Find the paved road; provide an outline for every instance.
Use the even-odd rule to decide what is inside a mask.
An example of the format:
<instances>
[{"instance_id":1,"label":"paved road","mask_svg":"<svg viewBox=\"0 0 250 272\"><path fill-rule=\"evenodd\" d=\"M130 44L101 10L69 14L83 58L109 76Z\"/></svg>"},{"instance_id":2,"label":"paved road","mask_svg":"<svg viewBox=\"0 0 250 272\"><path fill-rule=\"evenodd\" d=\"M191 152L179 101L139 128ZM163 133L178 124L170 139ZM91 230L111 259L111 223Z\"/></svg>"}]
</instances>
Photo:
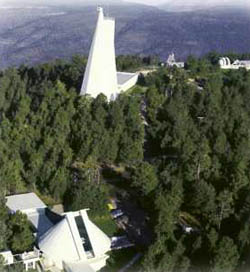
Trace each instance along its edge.
<instances>
[{"instance_id":1,"label":"paved road","mask_svg":"<svg viewBox=\"0 0 250 272\"><path fill-rule=\"evenodd\" d=\"M126 271L132 266L140 259L142 255L141 253L137 253L130 262L118 271L119 272L124 272Z\"/></svg>"},{"instance_id":2,"label":"paved road","mask_svg":"<svg viewBox=\"0 0 250 272\"><path fill-rule=\"evenodd\" d=\"M137 203L130 198L123 198L125 199L120 199L119 207L124 213L128 218L128 223L125 224L125 230L128 236L129 240L134 242L136 245L143 246L147 246L151 244L153 238L153 234L152 230L148 227L146 220L146 215L144 211L137 205Z\"/></svg>"}]
</instances>

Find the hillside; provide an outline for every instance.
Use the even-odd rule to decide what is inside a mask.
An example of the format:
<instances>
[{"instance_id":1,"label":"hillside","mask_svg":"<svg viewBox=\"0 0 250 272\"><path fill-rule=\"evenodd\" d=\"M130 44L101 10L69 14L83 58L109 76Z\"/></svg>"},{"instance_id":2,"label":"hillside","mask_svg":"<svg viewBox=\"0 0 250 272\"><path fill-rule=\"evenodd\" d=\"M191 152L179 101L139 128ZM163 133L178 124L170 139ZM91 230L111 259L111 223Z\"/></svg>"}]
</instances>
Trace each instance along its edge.
<instances>
[{"instance_id":1,"label":"hillside","mask_svg":"<svg viewBox=\"0 0 250 272\"><path fill-rule=\"evenodd\" d=\"M48 205L62 203L66 212L90 207L89 216L108 235L125 235L137 246L129 251L112 251L106 269L101 272L119 271L138 252L143 253L140 260L130 271L207 272L249 272L250 231L249 227L250 213L250 141L249 137L250 117L249 101L250 93L250 73L243 69L226 71L204 59L189 58L186 69L162 68L140 80L140 84L128 93L123 93L114 101L108 103L106 97L101 94L94 98L78 95L77 81L81 80L87 59L75 56L71 62L59 61L37 66L6 70L0 73L0 118L1 122L0 145L0 252L10 248L16 254L33 247L34 239L25 216L7 214L4 197L8 195L36 191ZM111 198L115 199L124 216L117 218L116 224L111 218L107 205ZM120 66L140 66L144 60L131 57L120 58ZM21 270L2 268L0 260L0 272L16 272Z\"/></svg>"},{"instance_id":2,"label":"hillside","mask_svg":"<svg viewBox=\"0 0 250 272\"><path fill-rule=\"evenodd\" d=\"M173 1L171 0L167 0L162 4L157 7L166 11L178 12L183 11L195 11L207 9L230 8L234 8L232 9L238 8L249 9L250 7L246 0L236 0L238 1L230 0L225 0L221 1L211 0L206 1L194 0L184 1L186 0L177 0Z\"/></svg>"},{"instance_id":3,"label":"hillside","mask_svg":"<svg viewBox=\"0 0 250 272\"><path fill-rule=\"evenodd\" d=\"M181 60L191 54L200 56L212 50L223 52L233 51L238 52L247 52L249 48L250 38L249 34L250 20L248 13L242 10L223 9L203 11L176 13L168 12L149 6L130 4L122 4L105 6L110 16L116 17L116 46L117 54L130 54L159 55L164 61L170 52L174 51ZM32 8L29 6L21 8L0 8L0 53L1 57L0 64L1 68L13 65L42 63L57 58L68 58L75 54L88 54L89 49L96 18L96 6L77 6L73 7L63 6L37 6Z\"/></svg>"}]
</instances>

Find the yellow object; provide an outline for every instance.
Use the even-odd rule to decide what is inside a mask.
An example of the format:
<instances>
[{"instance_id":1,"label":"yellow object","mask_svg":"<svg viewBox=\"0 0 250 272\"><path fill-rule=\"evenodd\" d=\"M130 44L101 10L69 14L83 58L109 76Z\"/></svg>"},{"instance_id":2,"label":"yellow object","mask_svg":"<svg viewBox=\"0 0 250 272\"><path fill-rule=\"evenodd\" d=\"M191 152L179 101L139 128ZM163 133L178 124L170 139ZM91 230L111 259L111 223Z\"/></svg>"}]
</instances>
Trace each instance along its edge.
<instances>
[{"instance_id":1,"label":"yellow object","mask_svg":"<svg viewBox=\"0 0 250 272\"><path fill-rule=\"evenodd\" d=\"M114 205L112 203L108 203L108 209L111 210L115 209Z\"/></svg>"}]
</instances>

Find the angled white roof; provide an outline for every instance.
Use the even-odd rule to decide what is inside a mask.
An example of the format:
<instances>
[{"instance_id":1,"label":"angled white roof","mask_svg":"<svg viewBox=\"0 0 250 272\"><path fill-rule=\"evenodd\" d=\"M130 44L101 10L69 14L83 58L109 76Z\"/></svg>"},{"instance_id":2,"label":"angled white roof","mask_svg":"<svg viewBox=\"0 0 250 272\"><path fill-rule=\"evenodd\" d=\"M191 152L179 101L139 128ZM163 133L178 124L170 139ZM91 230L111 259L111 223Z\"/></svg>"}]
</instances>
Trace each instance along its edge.
<instances>
[{"instance_id":1,"label":"angled white roof","mask_svg":"<svg viewBox=\"0 0 250 272\"><path fill-rule=\"evenodd\" d=\"M47 256L50 256L53 260L57 261L59 260L72 262L73 261L77 261L81 259L81 255L75 242L75 240L72 232L71 231L67 218L65 216L65 218L53 227L46 233L42 236L39 242L39 246L40 250L44 252Z\"/></svg>"},{"instance_id":2,"label":"angled white roof","mask_svg":"<svg viewBox=\"0 0 250 272\"><path fill-rule=\"evenodd\" d=\"M15 212L19 210L22 212L25 212L26 210L35 209L43 209L47 207L40 199L35 193L26 193L28 194L23 194L10 196L6 197L7 201L6 205L11 211Z\"/></svg>"},{"instance_id":3,"label":"angled white roof","mask_svg":"<svg viewBox=\"0 0 250 272\"><path fill-rule=\"evenodd\" d=\"M44 234L39 240L39 248L44 254L52 259L57 263L62 262L73 263L78 262L82 262L87 260L89 256L85 250L83 245L84 241L89 240L91 246L94 254L93 257L103 256L106 252L110 250L111 246L111 239L89 220L86 210L80 210L82 211L65 213L63 219L53 227ZM79 227L76 222L76 218L81 219L84 229L86 229L87 236L83 237L80 233Z\"/></svg>"},{"instance_id":4,"label":"angled white roof","mask_svg":"<svg viewBox=\"0 0 250 272\"><path fill-rule=\"evenodd\" d=\"M138 76L138 74L134 73L121 72L117 72L118 85L122 85L124 84L128 81L136 76Z\"/></svg>"},{"instance_id":5,"label":"angled white roof","mask_svg":"<svg viewBox=\"0 0 250 272\"><path fill-rule=\"evenodd\" d=\"M86 209L85 210L80 211L80 212L84 220L85 225L91 244L95 255L102 255L107 252L110 251L111 247L111 239L100 229L91 221L89 220Z\"/></svg>"}]
</instances>

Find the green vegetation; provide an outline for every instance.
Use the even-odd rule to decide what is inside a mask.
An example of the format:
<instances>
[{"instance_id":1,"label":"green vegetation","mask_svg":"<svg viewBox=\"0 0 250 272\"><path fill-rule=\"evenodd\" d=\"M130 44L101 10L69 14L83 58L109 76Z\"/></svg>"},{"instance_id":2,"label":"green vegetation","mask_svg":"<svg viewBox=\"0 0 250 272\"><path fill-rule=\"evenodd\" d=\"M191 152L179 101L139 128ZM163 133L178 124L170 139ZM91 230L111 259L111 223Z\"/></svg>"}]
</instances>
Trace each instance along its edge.
<instances>
[{"instance_id":1,"label":"green vegetation","mask_svg":"<svg viewBox=\"0 0 250 272\"><path fill-rule=\"evenodd\" d=\"M90 216L90 219L106 234L110 237L114 236L117 232L118 231L116 223L115 224L114 220L111 220L110 215L109 213L105 213L107 214L96 216Z\"/></svg>"},{"instance_id":2,"label":"green vegetation","mask_svg":"<svg viewBox=\"0 0 250 272\"><path fill-rule=\"evenodd\" d=\"M243 70L222 72L215 64L205 59L198 60L190 56L186 66L187 70L163 70L150 76L146 81L149 88L147 93L149 126L147 127L148 147L147 159L158 169L158 176L159 184L154 191L155 207L157 211L157 217L152 219L155 230L155 241L146 254L144 261L144 270L149 271L197 271L223 271L235 271L239 269L246 269L249 249L248 223L250 212L248 205L250 179L249 178L249 135L250 119L248 101L250 90L250 73ZM189 234L183 230L183 224L189 227L193 227L193 233Z\"/></svg>"},{"instance_id":3,"label":"green vegetation","mask_svg":"<svg viewBox=\"0 0 250 272\"><path fill-rule=\"evenodd\" d=\"M0 220L0 249L10 248L15 252L19 252L29 249L32 242L29 232L23 217L15 220L22 215L17 214L10 220L7 214L4 199L5 195L34 191L50 205L56 203L63 203L67 210L76 210L84 208L91 208L89 213L111 236L115 231L115 227L109 216L107 205L109 194L108 185L104 183L101 173L102 165L125 163L132 163L143 159L143 145L144 131L140 116L140 98L135 99L131 96L123 95L117 101L108 103L105 96L100 95L95 99L88 97L80 97L77 92L83 76L86 58L75 56L70 63L59 61L34 67L21 67L17 69L10 69L0 72L0 170L1 199ZM133 63L137 67L143 63L142 59L135 59L128 57L128 64ZM9 225L13 226L12 240L8 242Z\"/></svg>"},{"instance_id":4,"label":"green vegetation","mask_svg":"<svg viewBox=\"0 0 250 272\"><path fill-rule=\"evenodd\" d=\"M32 232L30 224L26 215L18 211L18 212L13 215L10 215L10 219L7 223L9 232L9 246L13 251L15 253L22 253L25 251L32 250L32 247L34 243L35 239Z\"/></svg>"},{"instance_id":5,"label":"green vegetation","mask_svg":"<svg viewBox=\"0 0 250 272\"><path fill-rule=\"evenodd\" d=\"M0 258L0 271L3 272L24 272L26 271L23 266L22 264L17 264L9 266L5 266L3 265L4 261L3 262L2 258ZM37 272L37 270L31 269L28 270L31 272Z\"/></svg>"},{"instance_id":6,"label":"green vegetation","mask_svg":"<svg viewBox=\"0 0 250 272\"><path fill-rule=\"evenodd\" d=\"M76 57L70 62L59 61L34 67L24 67L2 71L0 75L0 184L2 189L0 196L0 249L11 247L17 251L24 249L20 245L25 237L29 237L28 226L23 228L19 235L11 242L7 239L9 231L8 226L17 227L15 218L9 219L5 206L4 195L29 191L37 191L53 203L62 202L68 211L90 207L90 217L111 235L115 232L115 226L110 223L107 207L108 198L115 192L114 186L120 186L128 194L134 197L147 214L147 221L154 234L152 245L138 248L143 254L138 270L162 272L197 271L249 271L250 219L250 177L249 173L250 159L250 140L249 136L250 120L249 100L250 96L250 73L243 69L232 71L221 71L213 60L218 56L211 54L204 59L188 58L185 70L161 68L140 81L142 85L133 92L121 95L116 101L108 103L105 96L100 95L95 99L88 97L81 97L77 94L86 62L84 58ZM103 176L104 169L121 169L117 174L116 181L112 180L112 191ZM131 64L132 58L121 57L119 66L135 68L137 64ZM143 126L142 115L149 125ZM120 257L114 257L113 262L119 262ZM143 101L147 108L142 111Z\"/></svg>"},{"instance_id":7,"label":"green vegetation","mask_svg":"<svg viewBox=\"0 0 250 272\"><path fill-rule=\"evenodd\" d=\"M129 249L124 249L111 252L109 259L107 261L107 266L102 269L101 272L116 272L120 269L128 264L136 254L137 253L135 249L133 248L127 248Z\"/></svg>"}]
</instances>

